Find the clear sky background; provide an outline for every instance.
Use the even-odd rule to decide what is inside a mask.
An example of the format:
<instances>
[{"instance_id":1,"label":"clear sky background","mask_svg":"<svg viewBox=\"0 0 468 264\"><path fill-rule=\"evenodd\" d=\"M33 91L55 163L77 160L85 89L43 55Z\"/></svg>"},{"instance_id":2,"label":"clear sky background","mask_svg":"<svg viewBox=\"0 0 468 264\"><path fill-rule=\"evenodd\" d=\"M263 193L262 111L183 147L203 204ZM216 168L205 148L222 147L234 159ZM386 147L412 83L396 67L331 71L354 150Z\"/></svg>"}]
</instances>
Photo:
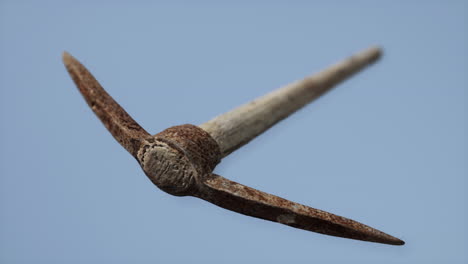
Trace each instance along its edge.
<instances>
[{"instance_id":1,"label":"clear sky background","mask_svg":"<svg viewBox=\"0 0 468 264\"><path fill-rule=\"evenodd\" d=\"M468 1L455 1L233 1L229 4L213 2L188 2L2 1L0 6L0 259L2 263L273 263L467 263L468 256ZM156 133L168 127L186 123L199 124L267 92L319 70L373 44L380 44L386 52L380 61L281 123L223 161L216 169L217 173L230 179L304 204L355 219L406 241L406 245L398 247L325 236L233 213L195 198L170 196L156 188L146 177L136 162L110 135L84 102L61 62L61 52L67 50L85 64L114 98L149 132Z\"/></svg>"}]
</instances>

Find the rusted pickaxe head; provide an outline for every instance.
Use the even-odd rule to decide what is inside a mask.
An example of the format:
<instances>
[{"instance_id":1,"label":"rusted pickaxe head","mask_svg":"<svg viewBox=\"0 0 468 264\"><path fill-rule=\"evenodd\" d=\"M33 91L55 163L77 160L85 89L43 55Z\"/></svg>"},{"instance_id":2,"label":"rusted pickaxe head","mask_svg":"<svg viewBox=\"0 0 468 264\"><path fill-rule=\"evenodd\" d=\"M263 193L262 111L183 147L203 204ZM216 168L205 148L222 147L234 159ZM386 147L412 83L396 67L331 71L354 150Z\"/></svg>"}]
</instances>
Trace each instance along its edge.
<instances>
[{"instance_id":1,"label":"rusted pickaxe head","mask_svg":"<svg viewBox=\"0 0 468 264\"><path fill-rule=\"evenodd\" d=\"M266 130L327 91L335 85L378 59L381 52L379 48L373 47L353 56L317 74L279 89L211 120L199 126L191 125L182 125L169 128L153 136L144 130L100 85L87 69L68 53L63 53L63 61L69 73L88 104L119 143L131 154L135 157L150 180L161 189L170 194L180 196L194 196L235 212L284 224L297 228L334 236L395 245L404 245L403 241L373 228L352 220L290 201L234 182L212 173L215 167L222 159Z\"/></svg>"}]
</instances>

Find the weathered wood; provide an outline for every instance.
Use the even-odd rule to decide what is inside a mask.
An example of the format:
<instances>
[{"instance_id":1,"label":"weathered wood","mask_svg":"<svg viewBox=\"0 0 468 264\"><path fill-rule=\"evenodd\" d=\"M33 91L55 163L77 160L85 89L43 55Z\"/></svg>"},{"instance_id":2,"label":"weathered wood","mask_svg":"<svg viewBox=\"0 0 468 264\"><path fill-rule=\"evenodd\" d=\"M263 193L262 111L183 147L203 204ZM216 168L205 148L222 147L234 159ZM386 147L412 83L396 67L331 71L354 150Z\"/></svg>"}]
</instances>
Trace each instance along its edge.
<instances>
[{"instance_id":1,"label":"weathered wood","mask_svg":"<svg viewBox=\"0 0 468 264\"><path fill-rule=\"evenodd\" d=\"M337 84L374 62L381 56L381 49L377 47L371 47L344 60L316 74L299 81L297 81L254 100L231 111L218 116L199 126L212 136L218 144L224 157L241 147L271 127L275 124L309 103L332 88Z\"/></svg>"}]
</instances>

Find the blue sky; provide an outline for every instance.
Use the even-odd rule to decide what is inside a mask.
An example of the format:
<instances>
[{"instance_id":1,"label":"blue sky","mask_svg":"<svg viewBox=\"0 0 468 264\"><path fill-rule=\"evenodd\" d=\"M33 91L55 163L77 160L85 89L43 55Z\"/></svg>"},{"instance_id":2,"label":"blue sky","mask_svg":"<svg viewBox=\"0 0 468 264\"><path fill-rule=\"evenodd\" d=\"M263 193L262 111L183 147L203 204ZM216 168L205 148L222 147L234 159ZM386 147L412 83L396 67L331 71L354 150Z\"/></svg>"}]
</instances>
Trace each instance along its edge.
<instances>
[{"instance_id":1,"label":"blue sky","mask_svg":"<svg viewBox=\"0 0 468 264\"><path fill-rule=\"evenodd\" d=\"M468 51L468 1L359 1L233 2L226 4L211 2L136 2L8 1L0 1L0 119L2 124L0 145L0 263L199 263L234 263L257 262L286 263L466 263L468 256ZM283 85L306 76L373 44L382 45L385 54L380 61L273 128L223 161L215 172L232 180L314 207L352 218L405 240L406 246L397 247L329 237L229 212L195 198L170 196L151 184L132 157L112 138L84 102L61 63L61 52L67 50L85 64L114 98L148 131L154 134L168 127L185 123L200 124L219 114Z\"/></svg>"}]
</instances>

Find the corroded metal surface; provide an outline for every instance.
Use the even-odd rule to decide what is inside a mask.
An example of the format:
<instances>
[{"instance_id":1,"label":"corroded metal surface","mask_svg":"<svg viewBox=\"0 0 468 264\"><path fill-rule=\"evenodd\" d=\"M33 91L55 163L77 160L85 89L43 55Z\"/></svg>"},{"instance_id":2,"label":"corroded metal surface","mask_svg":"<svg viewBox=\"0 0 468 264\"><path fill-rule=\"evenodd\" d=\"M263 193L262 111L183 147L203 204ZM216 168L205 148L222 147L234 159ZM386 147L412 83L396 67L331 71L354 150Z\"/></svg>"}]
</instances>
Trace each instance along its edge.
<instances>
[{"instance_id":1,"label":"corroded metal surface","mask_svg":"<svg viewBox=\"0 0 468 264\"><path fill-rule=\"evenodd\" d=\"M63 61L70 75L88 104L89 106L99 118L105 126L119 143L134 156L135 156L141 145L141 139L151 136L107 93L87 69L73 57L67 53L63 53Z\"/></svg>"},{"instance_id":2,"label":"corroded metal surface","mask_svg":"<svg viewBox=\"0 0 468 264\"><path fill-rule=\"evenodd\" d=\"M137 158L143 170L153 183L163 190L171 194L179 196L193 195L199 184L203 181L203 177L210 174L221 159L221 154L217 143L210 137L208 133L196 126L188 124L169 128L157 134L150 140L146 140L142 147L138 153Z\"/></svg>"},{"instance_id":3,"label":"corroded metal surface","mask_svg":"<svg viewBox=\"0 0 468 264\"><path fill-rule=\"evenodd\" d=\"M89 105L117 141L137 159L145 173L154 184L167 193L178 196L195 196L224 208L246 215L255 217L318 233L347 238L396 245L404 245L403 241L358 222L320 210L296 203L234 182L212 173L222 158L294 111L295 107L301 107L349 75L377 58L372 53L379 52L374 49L363 53L365 59L360 61L352 58L344 63L349 72L337 66L325 71L314 79L323 81L316 92L304 86L290 86L301 100L301 93L308 93L310 98L290 107L294 100L283 100L276 96L272 102L266 101L257 107L266 107L273 102L278 107L277 101L289 107L287 113L278 115L277 119L270 119L267 124L250 132L246 132L245 137L237 135L243 132L233 128L233 134L226 130L220 131L211 126L205 130L193 125L182 125L169 128L153 136L150 135L127 114L123 108L108 95L86 68L70 55L65 52L63 56L64 63L72 78ZM228 113L228 119L217 118L216 122L226 127L233 127L227 121L235 119L237 124L242 124L242 115ZM265 111L252 108L259 115L247 121L254 125L258 123ZM352 63L362 63L361 67ZM212 135L218 135L214 139ZM285 91L289 93L286 86ZM239 111L244 113L245 109Z\"/></svg>"},{"instance_id":4,"label":"corroded metal surface","mask_svg":"<svg viewBox=\"0 0 468 264\"><path fill-rule=\"evenodd\" d=\"M284 199L229 180L214 174L206 178L204 184L196 196L224 208L246 215L284 224L293 227L324 234L329 235L360 240L382 243L397 245L402 245L403 241L387 234L356 221L313 208Z\"/></svg>"}]
</instances>

